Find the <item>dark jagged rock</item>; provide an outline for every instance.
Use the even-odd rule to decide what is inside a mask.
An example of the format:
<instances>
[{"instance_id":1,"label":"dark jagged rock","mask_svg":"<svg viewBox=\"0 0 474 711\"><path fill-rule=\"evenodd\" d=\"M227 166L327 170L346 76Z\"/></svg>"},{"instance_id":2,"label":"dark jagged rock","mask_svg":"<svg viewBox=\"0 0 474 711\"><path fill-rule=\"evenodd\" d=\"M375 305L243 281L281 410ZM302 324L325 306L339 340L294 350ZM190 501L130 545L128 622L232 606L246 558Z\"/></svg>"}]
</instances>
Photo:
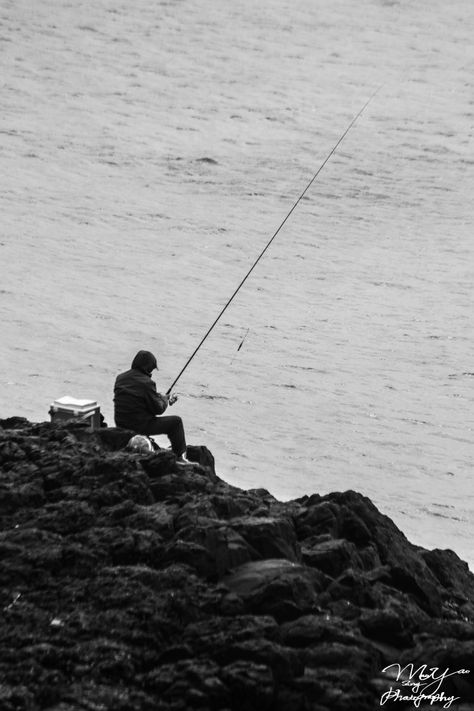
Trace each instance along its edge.
<instances>
[{"instance_id":1,"label":"dark jagged rock","mask_svg":"<svg viewBox=\"0 0 474 711\"><path fill-rule=\"evenodd\" d=\"M268 516L262 517L254 514L250 516L234 518L230 521L232 526L254 550L256 550L262 559L273 558L284 558L295 562L300 560L301 555L294 528L293 522L288 518Z\"/></svg>"},{"instance_id":2,"label":"dark jagged rock","mask_svg":"<svg viewBox=\"0 0 474 711\"><path fill-rule=\"evenodd\" d=\"M454 672L442 682L441 690L459 698L449 707L457 711L474 710L474 576L453 551L427 551L413 545L367 498L351 491L322 496L315 494L282 504L264 489L243 491L227 484L216 475L214 458L206 447L188 446L188 465L178 465L172 451L160 450L146 455L125 450L132 432L108 427L94 433L74 424L30 423L23 418L0 419L0 711L182 711L186 709L246 711L368 711L379 707L384 692L407 688L394 671L397 664L416 670L433 667ZM397 703L400 709L413 708L413 702Z\"/></svg>"},{"instance_id":3,"label":"dark jagged rock","mask_svg":"<svg viewBox=\"0 0 474 711\"><path fill-rule=\"evenodd\" d=\"M127 445L131 438L135 435L135 431L112 427L106 427L95 431L95 436L105 448L111 451L116 451L123 450Z\"/></svg>"},{"instance_id":4,"label":"dark jagged rock","mask_svg":"<svg viewBox=\"0 0 474 711\"><path fill-rule=\"evenodd\" d=\"M317 608L318 594L325 588L326 576L318 571L310 569L285 559L267 559L262 561L246 563L224 578L224 583L233 591L241 597L250 611L260 614L271 614L280 622L297 618Z\"/></svg>"},{"instance_id":5,"label":"dark jagged rock","mask_svg":"<svg viewBox=\"0 0 474 711\"><path fill-rule=\"evenodd\" d=\"M306 540L302 550L303 561L307 565L322 570L334 578L342 574L348 567L363 568L362 561L354 544L344 539L330 538L324 538L324 540L318 540L311 545Z\"/></svg>"},{"instance_id":6,"label":"dark jagged rock","mask_svg":"<svg viewBox=\"0 0 474 711\"><path fill-rule=\"evenodd\" d=\"M214 475L215 475L215 462L214 458L212 454L205 446L201 446L189 445L187 448L186 455L188 460L199 464L204 467Z\"/></svg>"}]
</instances>

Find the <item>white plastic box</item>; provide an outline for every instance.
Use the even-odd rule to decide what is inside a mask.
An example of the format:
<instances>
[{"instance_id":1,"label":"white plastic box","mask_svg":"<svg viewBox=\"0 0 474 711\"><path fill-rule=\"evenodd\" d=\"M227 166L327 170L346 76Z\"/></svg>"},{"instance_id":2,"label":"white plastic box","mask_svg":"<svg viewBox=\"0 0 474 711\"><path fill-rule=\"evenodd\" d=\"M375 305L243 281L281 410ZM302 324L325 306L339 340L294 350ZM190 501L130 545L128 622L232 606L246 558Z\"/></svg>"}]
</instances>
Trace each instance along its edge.
<instances>
[{"instance_id":1,"label":"white plastic box","mask_svg":"<svg viewBox=\"0 0 474 711\"><path fill-rule=\"evenodd\" d=\"M65 396L55 400L51 405L49 412L52 421L57 423L66 421L85 422L89 421L91 431L100 428L100 408L96 401L76 398L69 396Z\"/></svg>"}]
</instances>

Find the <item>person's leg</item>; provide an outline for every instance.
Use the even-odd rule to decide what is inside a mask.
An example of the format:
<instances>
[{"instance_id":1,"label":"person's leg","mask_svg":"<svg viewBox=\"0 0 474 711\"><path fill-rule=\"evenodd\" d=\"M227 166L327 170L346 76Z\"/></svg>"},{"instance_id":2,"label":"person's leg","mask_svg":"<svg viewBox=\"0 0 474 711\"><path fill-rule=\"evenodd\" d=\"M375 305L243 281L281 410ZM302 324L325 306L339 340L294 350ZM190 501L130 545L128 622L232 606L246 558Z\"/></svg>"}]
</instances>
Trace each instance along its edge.
<instances>
[{"instance_id":1,"label":"person's leg","mask_svg":"<svg viewBox=\"0 0 474 711\"><path fill-rule=\"evenodd\" d=\"M182 419L178 416L160 416L155 418L154 422L147 428L146 435L151 435L166 434L170 440L172 451L179 457L186 453L186 445L184 429Z\"/></svg>"}]
</instances>

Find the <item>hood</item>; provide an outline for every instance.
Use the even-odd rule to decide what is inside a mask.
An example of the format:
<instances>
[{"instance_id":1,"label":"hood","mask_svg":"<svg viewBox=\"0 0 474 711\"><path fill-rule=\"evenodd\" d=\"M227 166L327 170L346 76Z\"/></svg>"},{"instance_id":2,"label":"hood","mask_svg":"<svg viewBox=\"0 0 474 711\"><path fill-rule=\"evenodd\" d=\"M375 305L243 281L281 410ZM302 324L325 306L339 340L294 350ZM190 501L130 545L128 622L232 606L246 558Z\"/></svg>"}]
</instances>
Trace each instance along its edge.
<instances>
[{"instance_id":1,"label":"hood","mask_svg":"<svg viewBox=\"0 0 474 711\"><path fill-rule=\"evenodd\" d=\"M133 360L131 366L132 369L137 369L147 374L151 374L151 373L157 366L157 362L155 357L150 351L140 350L136 355Z\"/></svg>"}]
</instances>

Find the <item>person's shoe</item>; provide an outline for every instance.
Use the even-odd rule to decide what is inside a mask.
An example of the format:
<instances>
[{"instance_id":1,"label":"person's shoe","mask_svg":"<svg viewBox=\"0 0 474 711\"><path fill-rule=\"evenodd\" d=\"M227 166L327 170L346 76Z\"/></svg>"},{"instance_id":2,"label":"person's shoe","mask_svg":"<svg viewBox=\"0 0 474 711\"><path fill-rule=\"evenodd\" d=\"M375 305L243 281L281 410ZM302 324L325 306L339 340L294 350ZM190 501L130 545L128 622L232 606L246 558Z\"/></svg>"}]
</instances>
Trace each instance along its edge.
<instances>
[{"instance_id":1,"label":"person's shoe","mask_svg":"<svg viewBox=\"0 0 474 711\"><path fill-rule=\"evenodd\" d=\"M193 464L186 458L184 454L176 458L176 463L179 465L189 465Z\"/></svg>"}]
</instances>

